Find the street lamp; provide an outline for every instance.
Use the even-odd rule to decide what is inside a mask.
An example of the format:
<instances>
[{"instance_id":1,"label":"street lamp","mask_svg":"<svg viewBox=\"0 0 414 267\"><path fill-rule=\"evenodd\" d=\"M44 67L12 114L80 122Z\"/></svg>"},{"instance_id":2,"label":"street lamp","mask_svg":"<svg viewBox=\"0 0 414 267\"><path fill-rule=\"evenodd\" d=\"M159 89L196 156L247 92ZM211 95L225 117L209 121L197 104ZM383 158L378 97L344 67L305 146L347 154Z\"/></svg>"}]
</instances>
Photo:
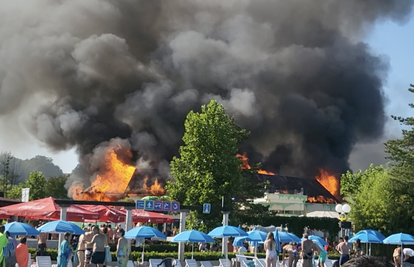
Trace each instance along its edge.
<instances>
[{"instance_id":1,"label":"street lamp","mask_svg":"<svg viewBox=\"0 0 414 267\"><path fill-rule=\"evenodd\" d=\"M347 217L347 215L351 210L351 208L349 204L343 204L345 205L339 204L335 207L336 212L340 213L339 214L339 220L342 221L346 221Z\"/></svg>"},{"instance_id":2,"label":"street lamp","mask_svg":"<svg viewBox=\"0 0 414 267\"><path fill-rule=\"evenodd\" d=\"M339 218L340 222L339 221L339 226L341 229L341 236L344 236L344 229L349 229L351 228L351 224L350 222L346 222L347 218L348 218L347 215L351 210L351 209L350 205L346 204L342 205L343 204L337 204L335 208L336 212L340 213L339 214Z\"/></svg>"}]
</instances>

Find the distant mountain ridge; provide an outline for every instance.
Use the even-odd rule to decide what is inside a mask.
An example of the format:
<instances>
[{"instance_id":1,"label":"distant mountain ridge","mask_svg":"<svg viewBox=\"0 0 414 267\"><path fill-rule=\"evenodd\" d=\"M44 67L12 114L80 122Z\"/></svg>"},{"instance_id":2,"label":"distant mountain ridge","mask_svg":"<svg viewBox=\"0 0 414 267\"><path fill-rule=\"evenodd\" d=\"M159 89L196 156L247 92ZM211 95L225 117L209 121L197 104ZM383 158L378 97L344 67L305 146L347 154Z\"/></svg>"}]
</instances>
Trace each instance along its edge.
<instances>
[{"instance_id":1,"label":"distant mountain ridge","mask_svg":"<svg viewBox=\"0 0 414 267\"><path fill-rule=\"evenodd\" d=\"M28 179L30 173L34 171L39 171L43 173L46 178L57 177L61 176L64 174L60 167L54 164L52 159L44 156L39 155L32 158L23 160L12 156L11 154L2 152L4 153L0 153L0 176L4 174L4 166L6 163L7 157L10 157L9 166L9 172L11 172L19 178L15 179L19 182L23 182Z\"/></svg>"}]
</instances>

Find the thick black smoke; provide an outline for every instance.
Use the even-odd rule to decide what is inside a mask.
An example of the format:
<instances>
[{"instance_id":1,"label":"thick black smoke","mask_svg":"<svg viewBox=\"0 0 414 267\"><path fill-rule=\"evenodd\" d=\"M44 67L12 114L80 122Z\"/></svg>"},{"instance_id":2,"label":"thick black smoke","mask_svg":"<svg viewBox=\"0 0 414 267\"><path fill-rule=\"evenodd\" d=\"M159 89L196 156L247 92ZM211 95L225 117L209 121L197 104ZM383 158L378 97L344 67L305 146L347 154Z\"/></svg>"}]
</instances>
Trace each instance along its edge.
<instances>
[{"instance_id":1,"label":"thick black smoke","mask_svg":"<svg viewBox=\"0 0 414 267\"><path fill-rule=\"evenodd\" d=\"M102 158L94 154L102 144L106 147L121 143L123 147L131 147L140 163L159 170L164 177L168 176L168 162L178 151L183 132L183 121L187 113L212 99L218 99L239 124L253 133L245 149L256 161L262 161L265 168L289 175L313 176L318 167L341 173L347 169L350 152L357 142L375 139L382 135L385 120L382 87L387 70L387 62L371 52L369 47L361 41L372 24L381 19L404 20L411 11L413 0L286 1L264 0L185 0L165 1L131 0L13 1L3 0L0 4L0 116L10 116L20 110L30 110L23 118L29 129L38 139L55 151L75 147L79 153L81 165L71 178L70 183L76 181L87 186L100 164L91 164L91 159Z\"/></svg>"}]
</instances>

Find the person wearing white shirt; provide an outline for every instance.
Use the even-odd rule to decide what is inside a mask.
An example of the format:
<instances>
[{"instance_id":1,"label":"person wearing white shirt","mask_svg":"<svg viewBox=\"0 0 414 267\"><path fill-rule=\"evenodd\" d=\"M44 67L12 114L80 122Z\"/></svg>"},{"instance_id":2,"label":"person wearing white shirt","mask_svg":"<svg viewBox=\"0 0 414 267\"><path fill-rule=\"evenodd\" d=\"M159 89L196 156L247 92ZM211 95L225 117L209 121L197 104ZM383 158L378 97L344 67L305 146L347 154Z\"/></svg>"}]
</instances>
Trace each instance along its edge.
<instances>
[{"instance_id":1,"label":"person wearing white shirt","mask_svg":"<svg viewBox=\"0 0 414 267\"><path fill-rule=\"evenodd\" d=\"M410 266L413 266L414 262L414 250L409 248L404 248L403 250L404 258L404 262L406 262L410 264Z\"/></svg>"}]
</instances>

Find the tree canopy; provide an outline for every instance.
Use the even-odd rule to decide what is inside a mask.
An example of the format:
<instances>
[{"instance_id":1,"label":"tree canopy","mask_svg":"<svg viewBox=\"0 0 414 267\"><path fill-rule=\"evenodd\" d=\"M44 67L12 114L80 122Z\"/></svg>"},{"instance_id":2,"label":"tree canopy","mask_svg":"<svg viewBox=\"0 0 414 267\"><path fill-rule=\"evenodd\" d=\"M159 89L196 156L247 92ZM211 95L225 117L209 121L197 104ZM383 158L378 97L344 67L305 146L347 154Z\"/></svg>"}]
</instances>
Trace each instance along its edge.
<instances>
[{"instance_id":1,"label":"tree canopy","mask_svg":"<svg viewBox=\"0 0 414 267\"><path fill-rule=\"evenodd\" d=\"M414 172L414 117L409 117L405 118L396 116L391 117L403 125L402 137L398 139L390 140L385 143L385 151L391 161L388 167L379 166L375 167L371 165L364 173L360 171L354 174L348 172L342 176L341 183L341 194L346 195L348 201L352 204L351 216L356 229L369 228L377 229L387 234L399 232L414 232L414 180L412 176ZM414 87L412 84L408 91L414 94ZM414 104L408 104L413 108Z\"/></svg>"},{"instance_id":2,"label":"tree canopy","mask_svg":"<svg viewBox=\"0 0 414 267\"><path fill-rule=\"evenodd\" d=\"M184 124L185 128L183 139L184 145L180 146L179 157L174 157L171 163L171 172L176 182L167 183L168 194L171 198L178 201L183 205L196 205L201 206L204 202L212 205L211 214L204 214L199 211L191 211L191 217L188 221L189 227L193 229L208 230L221 224L221 213L222 197L224 197L225 206L232 208L231 218L236 221L238 206L242 204L233 200L245 200L248 194L251 198L261 194L258 186L251 183L249 174L252 170L245 171L241 169L242 161L236 157L239 144L248 137L249 133L245 130L238 127L226 113L223 107L215 101L211 101L208 105L202 105L200 113L192 111L188 114Z\"/></svg>"},{"instance_id":3,"label":"tree canopy","mask_svg":"<svg viewBox=\"0 0 414 267\"><path fill-rule=\"evenodd\" d=\"M359 171L353 175L349 170L346 174L342 175L341 182L341 194L347 195L346 196L347 201L351 203L352 207L350 214L356 230L357 231L364 229L376 229L388 234L394 230L394 222L390 218L389 212L395 207L395 203L392 201L390 188L391 184L391 177L389 173L390 169L383 166L374 166L371 164L369 168L363 172Z\"/></svg>"},{"instance_id":4,"label":"tree canopy","mask_svg":"<svg viewBox=\"0 0 414 267\"><path fill-rule=\"evenodd\" d=\"M413 177L414 169L414 117L409 117L405 118L396 116L392 116L394 120L398 121L403 125L402 138L398 139L390 140L385 143L385 150L388 154L392 166L391 173L392 187L388 190L392 189L392 200L399 204L392 211L393 221L397 224L398 230L409 230L414 231L414 181ZM414 94L414 85L410 85L409 91ZM414 109L414 104L410 103L409 106Z\"/></svg>"},{"instance_id":5,"label":"tree canopy","mask_svg":"<svg viewBox=\"0 0 414 267\"><path fill-rule=\"evenodd\" d=\"M59 199L67 199L67 192L64 187L67 177L65 176L54 177L46 179L42 172L35 171L29 174L29 178L23 183L13 186L10 190L6 192L7 197L14 199L21 199L22 188L30 188L29 201L49 197L53 197Z\"/></svg>"}]
</instances>

